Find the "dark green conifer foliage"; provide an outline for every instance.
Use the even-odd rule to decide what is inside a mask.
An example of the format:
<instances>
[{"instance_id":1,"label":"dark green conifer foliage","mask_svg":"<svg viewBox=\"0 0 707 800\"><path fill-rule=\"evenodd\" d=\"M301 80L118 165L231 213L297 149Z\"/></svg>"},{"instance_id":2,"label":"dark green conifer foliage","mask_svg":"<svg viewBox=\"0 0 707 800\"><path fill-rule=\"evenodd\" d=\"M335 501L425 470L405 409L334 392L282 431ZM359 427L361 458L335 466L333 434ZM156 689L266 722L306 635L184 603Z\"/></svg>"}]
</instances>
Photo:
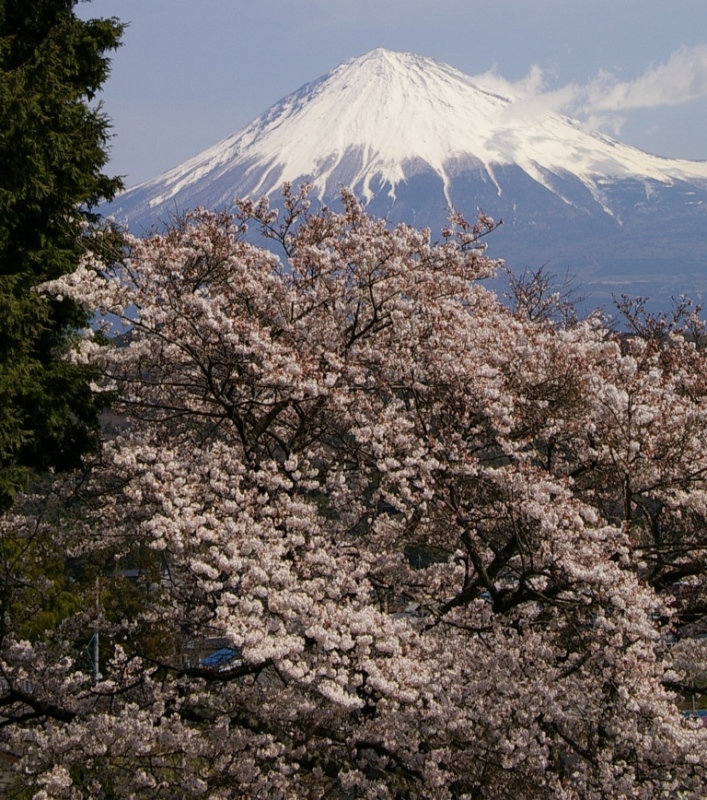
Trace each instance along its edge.
<instances>
[{"instance_id":1,"label":"dark green conifer foliage","mask_svg":"<svg viewBox=\"0 0 707 800\"><path fill-rule=\"evenodd\" d=\"M68 364L56 357L88 319L84 311L71 302L51 302L35 291L38 284L74 270L87 245L88 233L99 219L92 209L104 198L112 199L122 182L101 172L107 161L108 119L92 101L109 73L108 53L117 47L124 27L116 20L80 20L73 11L79 0L0 0L0 510L9 506L13 496L34 473L51 468L62 469L78 467L82 456L96 445L98 402L89 389L90 375L81 367Z\"/></svg>"}]
</instances>

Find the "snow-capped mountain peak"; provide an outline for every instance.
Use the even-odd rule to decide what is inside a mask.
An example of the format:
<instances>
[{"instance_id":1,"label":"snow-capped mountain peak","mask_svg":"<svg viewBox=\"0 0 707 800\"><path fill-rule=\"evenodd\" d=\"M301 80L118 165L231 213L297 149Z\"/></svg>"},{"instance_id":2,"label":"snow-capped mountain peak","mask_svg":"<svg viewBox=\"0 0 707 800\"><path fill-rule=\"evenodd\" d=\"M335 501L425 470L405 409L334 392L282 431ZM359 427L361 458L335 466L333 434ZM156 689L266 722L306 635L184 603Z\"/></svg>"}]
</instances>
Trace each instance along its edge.
<instances>
[{"instance_id":1,"label":"snow-capped mountain peak","mask_svg":"<svg viewBox=\"0 0 707 800\"><path fill-rule=\"evenodd\" d=\"M242 130L180 166L128 192L115 205L134 218L164 208L187 208L198 203L211 206L229 205L235 197L278 194L283 182L311 181L319 198L335 195L342 184L352 187L364 200L385 196L394 200L400 184L421 173L433 174L441 181L447 205L453 205L452 183L457 176L472 170L491 183L499 197L505 188L498 169L512 165L520 168L525 175L566 202L573 203L560 186L567 175L579 180L605 212L614 214L602 188L605 180L628 176L670 184L676 179L707 181L707 163L663 159L622 144L603 135L585 131L580 123L555 113L530 114L516 98L491 92L457 69L429 58L380 48L345 62L328 74L285 97Z\"/></svg>"},{"instance_id":2,"label":"snow-capped mountain peak","mask_svg":"<svg viewBox=\"0 0 707 800\"><path fill-rule=\"evenodd\" d=\"M427 58L379 49L346 62L318 82L305 88L306 94L295 93L276 106L277 112L261 118L246 130L253 135L252 152L262 159L282 167L281 180L293 180L302 175L312 175L317 193L324 193L331 188L332 177L357 187L366 200L385 186L393 194L396 185L422 164L432 168L446 183L448 176L447 164L455 158L484 153L489 124L510 101L478 87L466 76L456 70ZM267 178L255 191L271 192L273 188Z\"/></svg>"}]
</instances>

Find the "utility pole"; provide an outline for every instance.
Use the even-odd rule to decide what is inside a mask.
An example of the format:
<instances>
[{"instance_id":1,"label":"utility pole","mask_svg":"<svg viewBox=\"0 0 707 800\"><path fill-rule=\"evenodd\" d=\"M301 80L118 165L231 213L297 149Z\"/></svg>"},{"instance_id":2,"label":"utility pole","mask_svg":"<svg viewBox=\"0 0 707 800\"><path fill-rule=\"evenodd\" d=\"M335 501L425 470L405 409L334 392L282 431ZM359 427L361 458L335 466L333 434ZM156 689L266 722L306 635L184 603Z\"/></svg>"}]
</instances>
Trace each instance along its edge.
<instances>
[{"instance_id":1,"label":"utility pole","mask_svg":"<svg viewBox=\"0 0 707 800\"><path fill-rule=\"evenodd\" d=\"M98 683L101 677L100 670L100 621L101 617L100 606L100 593L99 578L96 578L96 619L92 641L92 668L93 682L94 686Z\"/></svg>"}]
</instances>

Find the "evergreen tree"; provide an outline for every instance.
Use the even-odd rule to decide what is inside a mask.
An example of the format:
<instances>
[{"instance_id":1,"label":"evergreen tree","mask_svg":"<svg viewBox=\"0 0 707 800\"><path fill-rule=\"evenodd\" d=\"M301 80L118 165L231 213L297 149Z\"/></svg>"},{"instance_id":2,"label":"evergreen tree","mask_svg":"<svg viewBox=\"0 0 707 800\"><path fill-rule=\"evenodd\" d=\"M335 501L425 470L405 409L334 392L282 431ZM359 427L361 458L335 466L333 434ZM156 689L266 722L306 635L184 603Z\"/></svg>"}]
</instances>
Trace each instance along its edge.
<instances>
[{"instance_id":1,"label":"evergreen tree","mask_svg":"<svg viewBox=\"0 0 707 800\"><path fill-rule=\"evenodd\" d=\"M115 19L80 20L73 11L78 0L0 0L0 509L8 507L15 493L37 470L75 468L84 454L95 446L99 402L89 389L90 376L84 367L68 364L56 355L69 345L76 330L88 323L87 315L74 301L50 301L35 291L38 284L73 271L87 246L88 234L99 218L92 210L104 198L112 198L122 183L104 174L110 125L99 104L91 103L107 76L110 62L106 54L117 47L124 27Z\"/></svg>"}]
</instances>

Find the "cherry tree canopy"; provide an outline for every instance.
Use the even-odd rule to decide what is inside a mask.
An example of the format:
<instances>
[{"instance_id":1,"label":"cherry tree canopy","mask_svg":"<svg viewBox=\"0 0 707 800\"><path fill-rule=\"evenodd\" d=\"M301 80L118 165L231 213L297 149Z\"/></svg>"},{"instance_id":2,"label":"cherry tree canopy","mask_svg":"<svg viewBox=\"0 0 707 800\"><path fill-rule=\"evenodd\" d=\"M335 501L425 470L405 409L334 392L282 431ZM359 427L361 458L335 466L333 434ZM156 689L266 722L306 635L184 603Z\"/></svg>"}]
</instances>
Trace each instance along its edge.
<instances>
[{"instance_id":1,"label":"cherry tree canopy","mask_svg":"<svg viewBox=\"0 0 707 800\"><path fill-rule=\"evenodd\" d=\"M18 756L34 798L426 798L613 798L704 797L707 732L678 710L683 694L704 684L707 649L701 639L707 538L707 360L698 338L653 319L636 336L619 336L596 318L557 325L551 308L522 300L509 309L479 282L495 270L479 240L494 224L484 217L473 227L456 217L436 245L428 232L372 220L347 193L342 213L307 211L306 194L288 193L285 220L262 204L241 203L238 217L197 211L161 235L129 240L129 253L115 268L87 260L77 272L44 287L101 312L108 326L123 319L126 333L104 346L88 333L74 358L100 368L119 418L92 469L20 504L3 522L4 617L0 645L2 740ZM27 613L63 586L62 618L45 630L28 624ZM244 240L246 221L283 246L282 258ZM84 651L94 631L101 643L93 668ZM70 566L41 568L67 550ZM220 655L203 659L210 642Z\"/></svg>"}]
</instances>

